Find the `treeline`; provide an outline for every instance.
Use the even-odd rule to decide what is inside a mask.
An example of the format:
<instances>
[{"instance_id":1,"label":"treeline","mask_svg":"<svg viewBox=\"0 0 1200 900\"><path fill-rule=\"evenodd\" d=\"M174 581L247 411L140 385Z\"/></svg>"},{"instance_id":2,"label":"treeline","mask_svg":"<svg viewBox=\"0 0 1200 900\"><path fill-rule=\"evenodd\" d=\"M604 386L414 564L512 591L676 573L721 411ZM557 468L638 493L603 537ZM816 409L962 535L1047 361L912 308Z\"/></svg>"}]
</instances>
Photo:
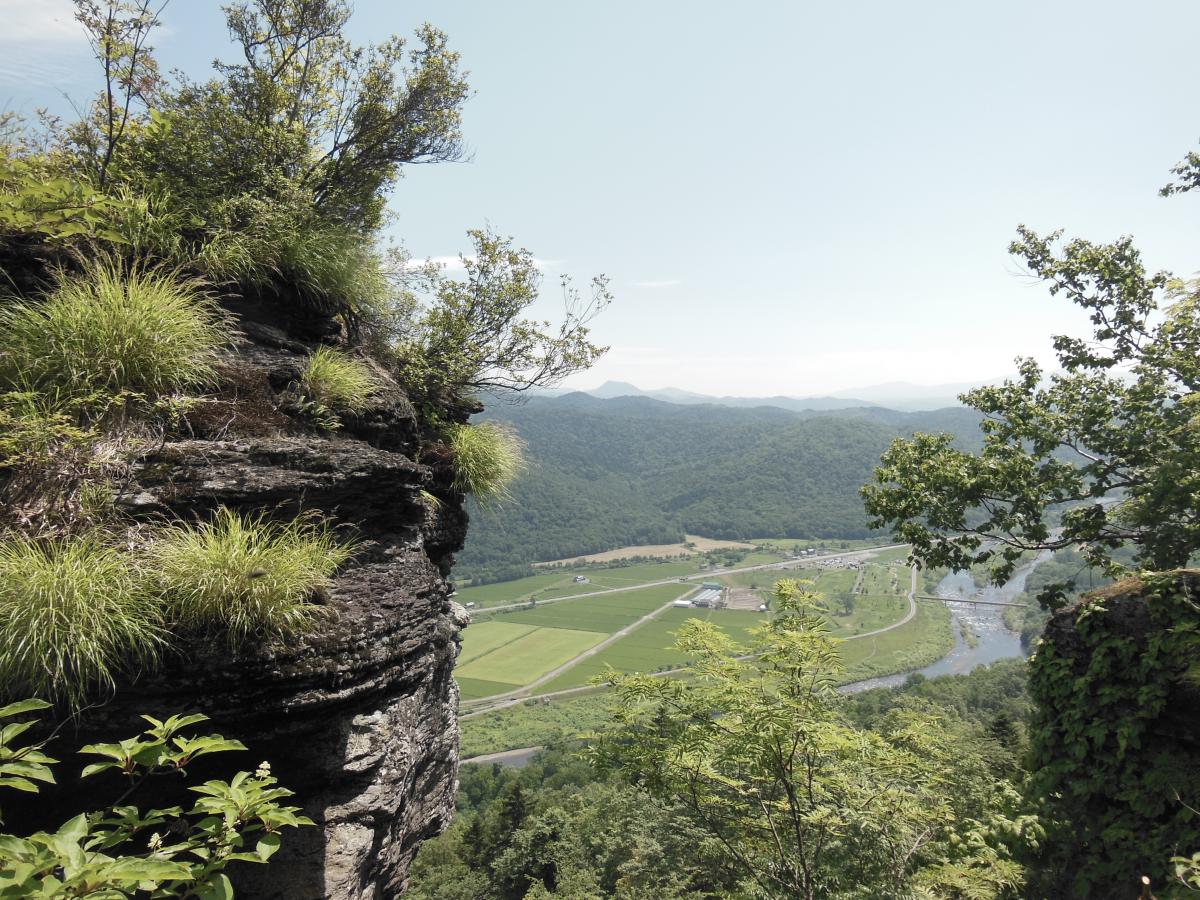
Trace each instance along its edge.
<instances>
[{"instance_id":1,"label":"treeline","mask_svg":"<svg viewBox=\"0 0 1200 900\"><path fill-rule=\"evenodd\" d=\"M871 536L858 491L894 437L917 430L951 430L974 439L977 413L954 409L921 414L865 409L805 414L767 407L754 409L677 405L641 398L598 399L574 393L557 399L535 398L525 405L496 408L489 416L512 424L528 444L531 466L512 488L513 500L497 510L477 511L457 572L478 582L528 574L527 563L567 558L629 545L677 542L687 533L737 541L756 537L853 539Z\"/></svg>"},{"instance_id":2,"label":"treeline","mask_svg":"<svg viewBox=\"0 0 1200 900\"><path fill-rule=\"evenodd\" d=\"M1026 579L1024 592L1016 597L1017 602L1026 603L1025 607L1009 607L1004 610L1004 622L1009 629L1020 633L1023 649L1028 653L1041 635L1051 613L1036 601L1039 593L1054 585L1062 585L1070 602L1089 591L1112 583L1113 579L1098 568L1091 566L1079 551L1068 548L1054 552L1050 559L1038 564ZM1133 548L1125 547L1113 551L1113 558L1120 564L1133 568Z\"/></svg>"},{"instance_id":3,"label":"treeline","mask_svg":"<svg viewBox=\"0 0 1200 900\"><path fill-rule=\"evenodd\" d=\"M682 806L657 803L619 775L592 767L577 747L548 750L523 769L479 765L463 767L456 820L447 834L425 845L415 863L409 896L421 900L508 900L554 897L648 900L741 896L748 885L720 851L717 840L692 820ZM847 722L867 731L890 729L899 715L935 713L970 773L999 798L1011 798L1027 739L1028 713L1024 664L1014 660L975 670L973 674L928 680L914 675L903 688L874 690L842 699L842 715ZM861 883L838 896L897 896L889 883ZM928 870L918 881L945 877L948 870L935 854L921 853ZM959 830L966 839L981 826L965 821Z\"/></svg>"}]
</instances>

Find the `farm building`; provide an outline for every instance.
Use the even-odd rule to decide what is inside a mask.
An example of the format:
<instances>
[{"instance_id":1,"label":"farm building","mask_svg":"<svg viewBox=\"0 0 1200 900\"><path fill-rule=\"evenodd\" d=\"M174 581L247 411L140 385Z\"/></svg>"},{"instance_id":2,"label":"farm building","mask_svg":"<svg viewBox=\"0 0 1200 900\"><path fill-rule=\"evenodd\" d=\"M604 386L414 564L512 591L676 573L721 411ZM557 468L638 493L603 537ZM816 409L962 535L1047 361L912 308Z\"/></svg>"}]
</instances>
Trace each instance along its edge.
<instances>
[{"instance_id":1,"label":"farm building","mask_svg":"<svg viewBox=\"0 0 1200 900\"><path fill-rule=\"evenodd\" d=\"M722 590L719 585L717 589L707 588L703 588L690 599L690 605L701 608L709 608L717 606L721 598Z\"/></svg>"},{"instance_id":2,"label":"farm building","mask_svg":"<svg viewBox=\"0 0 1200 900\"><path fill-rule=\"evenodd\" d=\"M674 601L673 606L679 608L690 608L692 604L690 600L684 599L681 599Z\"/></svg>"}]
</instances>

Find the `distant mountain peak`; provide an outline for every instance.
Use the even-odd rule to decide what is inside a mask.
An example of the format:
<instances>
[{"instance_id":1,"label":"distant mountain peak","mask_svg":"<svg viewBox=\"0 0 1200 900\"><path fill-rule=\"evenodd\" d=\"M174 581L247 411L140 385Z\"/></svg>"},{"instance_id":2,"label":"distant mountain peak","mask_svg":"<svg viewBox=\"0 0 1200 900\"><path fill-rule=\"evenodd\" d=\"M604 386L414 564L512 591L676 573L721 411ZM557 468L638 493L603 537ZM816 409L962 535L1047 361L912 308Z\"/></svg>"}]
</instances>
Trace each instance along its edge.
<instances>
[{"instance_id":1,"label":"distant mountain peak","mask_svg":"<svg viewBox=\"0 0 1200 900\"><path fill-rule=\"evenodd\" d=\"M956 396L977 385L966 384L923 385L899 381L824 395L799 397L782 395L766 397L712 396L673 387L645 390L629 382L610 380L596 388L579 392L601 399L628 397L647 398L680 405L708 404L744 408L770 406L795 411L821 411L876 406L909 411L930 410L961 405ZM998 383L1003 379L992 379L988 384Z\"/></svg>"}]
</instances>

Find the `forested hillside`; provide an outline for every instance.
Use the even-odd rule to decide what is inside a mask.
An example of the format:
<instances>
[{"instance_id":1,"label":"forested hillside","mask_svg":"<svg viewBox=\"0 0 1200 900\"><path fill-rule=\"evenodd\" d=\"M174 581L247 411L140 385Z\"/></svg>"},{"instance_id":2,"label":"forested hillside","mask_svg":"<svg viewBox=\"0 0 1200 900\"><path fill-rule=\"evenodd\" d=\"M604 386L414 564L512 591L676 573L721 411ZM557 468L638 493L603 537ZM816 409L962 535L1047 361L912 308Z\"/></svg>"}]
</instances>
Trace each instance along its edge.
<instances>
[{"instance_id":1,"label":"forested hillside","mask_svg":"<svg viewBox=\"0 0 1200 900\"><path fill-rule=\"evenodd\" d=\"M487 416L511 423L528 444L529 468L514 486L512 500L497 508L476 512L458 571L461 577L519 574L527 563L562 558L633 544L675 542L686 532L730 540L756 537L859 538L870 535L858 491L894 437L918 431L945 431L976 441L978 414L960 407L919 414L874 408L799 412L770 407L743 409L705 405L682 405L635 397L601 399L578 393L555 398L534 398L524 405L496 406Z\"/></svg>"}]
</instances>

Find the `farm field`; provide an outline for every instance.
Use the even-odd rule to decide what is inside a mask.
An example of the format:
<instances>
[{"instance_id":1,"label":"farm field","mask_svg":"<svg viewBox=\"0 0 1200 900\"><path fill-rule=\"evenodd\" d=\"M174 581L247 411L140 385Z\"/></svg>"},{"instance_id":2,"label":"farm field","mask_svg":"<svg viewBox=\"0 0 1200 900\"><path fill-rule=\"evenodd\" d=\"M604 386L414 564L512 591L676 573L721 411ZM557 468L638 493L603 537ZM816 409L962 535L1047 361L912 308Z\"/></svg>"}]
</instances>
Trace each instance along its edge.
<instances>
[{"instance_id":1,"label":"farm field","mask_svg":"<svg viewBox=\"0 0 1200 900\"><path fill-rule=\"evenodd\" d=\"M692 590L697 582L678 583L679 576L697 574L699 558L587 569L588 584L573 585L571 572L541 575L515 582L464 589L459 597L480 596L495 603L526 601L531 594L513 597L512 589L533 590L534 604L493 611L476 608L476 621L464 634L464 647L456 673L464 701L476 700L520 689L580 656L610 636ZM835 637L848 638L885 628L901 619L906 611L910 574L899 549L857 569L808 567L782 572L760 570L712 577L731 588L756 591L764 600L781 577L811 580L813 589L824 596L830 630ZM583 659L536 689L539 694L581 688L606 670L653 672L681 667L688 658L672 648L679 626L696 617L714 623L739 643L748 643L750 629L764 622L764 614L750 609L713 610L670 608L610 645ZM884 635L846 642L843 651L849 681L916 667L941 656L953 643L948 614L938 608L921 608L914 621ZM598 595L544 602L565 591L585 593L664 579L668 584Z\"/></svg>"},{"instance_id":2,"label":"farm field","mask_svg":"<svg viewBox=\"0 0 1200 900\"><path fill-rule=\"evenodd\" d=\"M539 600L554 599L684 576L704 576L706 557L696 554L684 559L674 558L604 566L567 566L516 580L460 588L455 599L462 603L474 603L477 610L526 601L532 598ZM725 543L743 548L758 545L759 549L748 552L735 566L739 568L782 562L793 548L814 545L819 542L770 539L749 544ZM820 578L817 590L828 592L849 590L854 578L852 570L822 569L814 568L786 576ZM768 591L774 582L770 573L749 572L739 576L720 576L720 580L732 586L747 586L754 581ZM880 552L871 562L882 563L905 559L907 551L901 548ZM874 545L869 542L848 540L849 549L863 549ZM574 576L583 576L588 581L575 584ZM843 550L826 543L825 547L839 553ZM707 541L706 545L723 543Z\"/></svg>"},{"instance_id":3,"label":"farm field","mask_svg":"<svg viewBox=\"0 0 1200 900\"><path fill-rule=\"evenodd\" d=\"M498 612L479 623L494 622L514 623L545 627L578 629L610 634L630 624L653 610L693 589L695 585L670 584L586 598L570 599L555 603ZM472 625L464 633L464 647L472 631L476 626Z\"/></svg>"},{"instance_id":4,"label":"farm field","mask_svg":"<svg viewBox=\"0 0 1200 900\"><path fill-rule=\"evenodd\" d=\"M607 551L550 561L534 563L535 567L540 566L575 563L581 561L586 563L597 562L608 562L620 559L655 556L662 557L672 557L729 548L748 549L755 545L749 543L736 541L712 539L694 535L685 535L685 543L628 546Z\"/></svg>"},{"instance_id":5,"label":"farm field","mask_svg":"<svg viewBox=\"0 0 1200 900\"><path fill-rule=\"evenodd\" d=\"M745 642L749 639L748 630L763 623L765 619L761 613L724 610L677 609L673 608L595 655L583 661L544 686L545 692L585 686L593 676L602 674L610 667L622 672L650 672L680 666L687 660L687 656L670 648L675 641L675 633L688 620L697 618L714 623L736 641Z\"/></svg>"},{"instance_id":6,"label":"farm field","mask_svg":"<svg viewBox=\"0 0 1200 900\"><path fill-rule=\"evenodd\" d=\"M487 655L501 647L527 634L535 628L531 625L513 624L501 622L485 622L472 627L469 641L464 639L463 647L457 662L459 670L474 660Z\"/></svg>"},{"instance_id":7,"label":"farm field","mask_svg":"<svg viewBox=\"0 0 1200 900\"><path fill-rule=\"evenodd\" d=\"M590 584L572 585L572 574L558 571L551 574L537 575L511 581L461 588L457 590L455 600L463 604L474 603L480 608L522 601L543 591L553 588L568 592L575 588L574 593L583 593L590 589Z\"/></svg>"},{"instance_id":8,"label":"farm field","mask_svg":"<svg viewBox=\"0 0 1200 900\"><path fill-rule=\"evenodd\" d=\"M607 637L690 590L690 586L672 584L649 588L502 612L476 622L464 631L462 653L454 674L459 682L462 699L471 700L508 692L531 682L599 643Z\"/></svg>"},{"instance_id":9,"label":"farm field","mask_svg":"<svg viewBox=\"0 0 1200 900\"><path fill-rule=\"evenodd\" d=\"M575 739L584 733L602 728L609 721L613 700L606 691L599 690L572 696L555 697L547 703L535 700L461 721L463 757L529 746L545 746ZM840 643L839 648L846 670L838 680L843 683L901 670L917 668L936 660L954 643L946 608L933 604L921 604L913 622L883 636ZM670 614L687 610L669 610Z\"/></svg>"},{"instance_id":10,"label":"farm field","mask_svg":"<svg viewBox=\"0 0 1200 900\"><path fill-rule=\"evenodd\" d=\"M602 632L561 628L531 628L527 632L496 646L490 651L480 654L466 664L458 667L457 672L462 678L477 679L506 684L517 687L534 680L600 642L606 635ZM515 627L502 623L481 623L480 628L485 631L485 640L491 640L491 629Z\"/></svg>"},{"instance_id":11,"label":"farm field","mask_svg":"<svg viewBox=\"0 0 1200 900\"><path fill-rule=\"evenodd\" d=\"M552 573L541 574L511 581L462 588L458 590L456 600L461 603L475 603L478 609L526 601L531 597L540 600L582 594L604 589L625 587L647 582L700 574L701 556L688 560L650 562L601 568L556 570ZM573 579L578 574L588 579L587 583L574 583Z\"/></svg>"}]
</instances>

